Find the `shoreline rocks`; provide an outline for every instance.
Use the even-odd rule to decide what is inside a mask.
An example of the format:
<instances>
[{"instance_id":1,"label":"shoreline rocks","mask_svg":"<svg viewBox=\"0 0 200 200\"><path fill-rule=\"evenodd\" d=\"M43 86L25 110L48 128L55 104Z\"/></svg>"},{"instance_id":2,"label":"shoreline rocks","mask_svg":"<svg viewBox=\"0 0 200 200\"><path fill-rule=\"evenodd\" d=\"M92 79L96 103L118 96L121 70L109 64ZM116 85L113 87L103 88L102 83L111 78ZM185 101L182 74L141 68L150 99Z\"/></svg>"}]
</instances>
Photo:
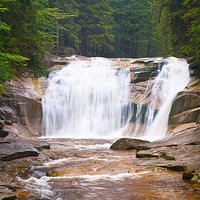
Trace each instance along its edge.
<instances>
[{"instance_id":1,"label":"shoreline rocks","mask_svg":"<svg viewBox=\"0 0 200 200\"><path fill-rule=\"evenodd\" d=\"M137 149L135 150L151 149L146 145L150 143L149 141L148 141L136 139L126 138L121 138L111 145L110 149L113 150L130 150Z\"/></svg>"},{"instance_id":2,"label":"shoreline rocks","mask_svg":"<svg viewBox=\"0 0 200 200\"><path fill-rule=\"evenodd\" d=\"M0 161L8 161L25 157L34 156L38 156L39 154L39 153L33 146L33 145L23 142L20 142L12 141L10 142L0 142Z\"/></svg>"},{"instance_id":3,"label":"shoreline rocks","mask_svg":"<svg viewBox=\"0 0 200 200\"><path fill-rule=\"evenodd\" d=\"M187 132L169 137L159 141L151 142L146 142L139 140L122 138L113 144L111 149L118 150L135 150L137 159L133 161L133 165L151 166L165 168L168 170L182 172L183 180L191 180L195 182L200 182L200 173L199 169L200 163L200 128L199 125L196 129L190 128ZM143 144L145 148L140 148Z\"/></svg>"},{"instance_id":4,"label":"shoreline rocks","mask_svg":"<svg viewBox=\"0 0 200 200\"><path fill-rule=\"evenodd\" d=\"M192 122L199 123L200 109L200 80L198 79L193 79L191 82L184 91L180 92L176 98L172 106L171 113L170 111L169 123L170 125L175 124L181 124L190 123Z\"/></svg>"}]
</instances>

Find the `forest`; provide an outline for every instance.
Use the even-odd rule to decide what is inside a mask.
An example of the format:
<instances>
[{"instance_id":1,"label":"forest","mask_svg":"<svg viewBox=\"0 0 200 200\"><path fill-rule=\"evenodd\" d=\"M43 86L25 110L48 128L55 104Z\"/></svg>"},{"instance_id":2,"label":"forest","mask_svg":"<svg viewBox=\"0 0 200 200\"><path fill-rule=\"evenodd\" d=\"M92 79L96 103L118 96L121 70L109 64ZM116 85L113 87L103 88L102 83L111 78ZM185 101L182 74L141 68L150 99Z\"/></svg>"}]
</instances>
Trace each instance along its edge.
<instances>
[{"instance_id":1,"label":"forest","mask_svg":"<svg viewBox=\"0 0 200 200\"><path fill-rule=\"evenodd\" d=\"M198 66L200 62L200 0L145 0L141 1L137 0L86 0L4 0L0 0L0 85L2 86L5 81L20 73L21 68L26 67L33 71L36 76L38 76L46 73L46 58L48 55L55 54L55 49L60 46L66 47L74 49L75 53L80 55L89 56L118 57L140 57L163 56L192 57Z\"/></svg>"}]
</instances>

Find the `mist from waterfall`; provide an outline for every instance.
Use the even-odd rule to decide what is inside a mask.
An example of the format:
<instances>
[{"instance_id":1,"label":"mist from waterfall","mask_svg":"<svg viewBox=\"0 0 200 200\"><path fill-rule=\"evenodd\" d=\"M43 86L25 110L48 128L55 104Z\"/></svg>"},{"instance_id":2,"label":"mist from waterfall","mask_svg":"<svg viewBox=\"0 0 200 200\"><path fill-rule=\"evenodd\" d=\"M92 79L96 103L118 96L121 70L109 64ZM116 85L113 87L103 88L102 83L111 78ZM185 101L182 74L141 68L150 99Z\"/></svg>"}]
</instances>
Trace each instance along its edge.
<instances>
[{"instance_id":1,"label":"mist from waterfall","mask_svg":"<svg viewBox=\"0 0 200 200\"><path fill-rule=\"evenodd\" d=\"M45 129L45 136L50 137L84 138L96 138L119 137L122 133L122 128L127 125L130 118L131 106L128 99L129 93L130 74L128 69L120 69L118 70L113 67L110 60L103 58L91 58L93 59L78 61L74 61L60 70L52 73L49 76L49 85L42 100L43 114L43 125Z\"/></svg>"},{"instance_id":2,"label":"mist from waterfall","mask_svg":"<svg viewBox=\"0 0 200 200\"><path fill-rule=\"evenodd\" d=\"M185 60L171 57L164 60L164 64L160 70L157 77L156 77L152 86L150 100L149 104L145 105L146 109L146 113L144 114L144 109L142 109L142 104L137 106L136 116L135 127L133 131L135 136L140 135L140 138L145 139L152 141L161 139L166 137L167 132L169 115L171 110L172 104L177 94L181 91L186 87L190 80L189 66ZM141 115L145 115L143 119L142 119ZM137 128L140 126L142 128Z\"/></svg>"}]
</instances>

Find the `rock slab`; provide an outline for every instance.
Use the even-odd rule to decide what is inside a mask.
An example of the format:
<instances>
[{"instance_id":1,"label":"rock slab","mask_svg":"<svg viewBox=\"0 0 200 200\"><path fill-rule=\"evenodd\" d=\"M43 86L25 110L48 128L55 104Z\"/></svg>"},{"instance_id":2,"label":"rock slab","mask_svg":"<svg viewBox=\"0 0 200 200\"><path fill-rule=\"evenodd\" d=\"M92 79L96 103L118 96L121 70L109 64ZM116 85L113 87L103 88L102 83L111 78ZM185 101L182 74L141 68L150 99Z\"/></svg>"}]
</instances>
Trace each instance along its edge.
<instances>
[{"instance_id":1,"label":"rock slab","mask_svg":"<svg viewBox=\"0 0 200 200\"><path fill-rule=\"evenodd\" d=\"M16 195L15 195L14 191L13 191L10 189L6 187L0 185L0 200L13 200L17 199Z\"/></svg>"},{"instance_id":2,"label":"rock slab","mask_svg":"<svg viewBox=\"0 0 200 200\"><path fill-rule=\"evenodd\" d=\"M115 150L131 150L135 149L138 150L146 150L150 148L146 145L150 142L148 141L136 139L126 138L121 138L111 145L110 149Z\"/></svg>"},{"instance_id":3,"label":"rock slab","mask_svg":"<svg viewBox=\"0 0 200 200\"><path fill-rule=\"evenodd\" d=\"M33 147L33 145L27 143L21 142L1 142L0 145L0 161L8 161L24 157L34 156L38 156L39 154L37 150Z\"/></svg>"}]
</instances>

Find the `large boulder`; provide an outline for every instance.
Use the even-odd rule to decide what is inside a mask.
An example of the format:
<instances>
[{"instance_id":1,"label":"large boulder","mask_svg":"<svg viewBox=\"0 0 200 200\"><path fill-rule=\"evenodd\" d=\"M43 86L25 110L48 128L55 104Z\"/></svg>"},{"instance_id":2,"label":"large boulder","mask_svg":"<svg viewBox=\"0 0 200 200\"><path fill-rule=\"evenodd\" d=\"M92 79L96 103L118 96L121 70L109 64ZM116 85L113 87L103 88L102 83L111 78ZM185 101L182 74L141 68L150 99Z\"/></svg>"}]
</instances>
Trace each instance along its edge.
<instances>
[{"instance_id":1,"label":"large boulder","mask_svg":"<svg viewBox=\"0 0 200 200\"><path fill-rule=\"evenodd\" d=\"M191 83L184 91L179 93L172 106L169 119L169 124L182 124L194 122L199 123L200 109L200 80L198 79L194 79Z\"/></svg>"},{"instance_id":2,"label":"large boulder","mask_svg":"<svg viewBox=\"0 0 200 200\"><path fill-rule=\"evenodd\" d=\"M199 119L198 121L200 114L200 107L196 108L195 108L187 110L173 116L171 116L170 121L171 124L184 124L194 122L199 123Z\"/></svg>"},{"instance_id":3,"label":"large boulder","mask_svg":"<svg viewBox=\"0 0 200 200\"><path fill-rule=\"evenodd\" d=\"M23 142L1 142L0 145L0 161L8 161L20 158L32 156L38 156L39 154L37 150L33 147L33 145Z\"/></svg>"},{"instance_id":4,"label":"large boulder","mask_svg":"<svg viewBox=\"0 0 200 200\"><path fill-rule=\"evenodd\" d=\"M114 62L114 66L117 68L130 68L131 79L131 83L135 83L142 82L146 81L158 75L158 66L160 66L162 67L164 62L163 58L140 58L136 59L128 58L119 58L117 59L113 59Z\"/></svg>"},{"instance_id":5,"label":"large boulder","mask_svg":"<svg viewBox=\"0 0 200 200\"><path fill-rule=\"evenodd\" d=\"M8 136L9 135L9 131L7 130L0 130L0 138L4 138Z\"/></svg>"},{"instance_id":6,"label":"large boulder","mask_svg":"<svg viewBox=\"0 0 200 200\"><path fill-rule=\"evenodd\" d=\"M149 149L149 147L147 146L149 143L149 141L141 140L137 139L125 138L121 138L111 145L110 149L115 150L131 150L135 149L139 150L144 149Z\"/></svg>"},{"instance_id":7,"label":"large boulder","mask_svg":"<svg viewBox=\"0 0 200 200\"><path fill-rule=\"evenodd\" d=\"M189 91L185 90L185 91L179 93L176 99L173 104L171 112L171 115L175 115L180 113L181 112L195 108L196 108L200 107L200 91Z\"/></svg>"}]
</instances>

